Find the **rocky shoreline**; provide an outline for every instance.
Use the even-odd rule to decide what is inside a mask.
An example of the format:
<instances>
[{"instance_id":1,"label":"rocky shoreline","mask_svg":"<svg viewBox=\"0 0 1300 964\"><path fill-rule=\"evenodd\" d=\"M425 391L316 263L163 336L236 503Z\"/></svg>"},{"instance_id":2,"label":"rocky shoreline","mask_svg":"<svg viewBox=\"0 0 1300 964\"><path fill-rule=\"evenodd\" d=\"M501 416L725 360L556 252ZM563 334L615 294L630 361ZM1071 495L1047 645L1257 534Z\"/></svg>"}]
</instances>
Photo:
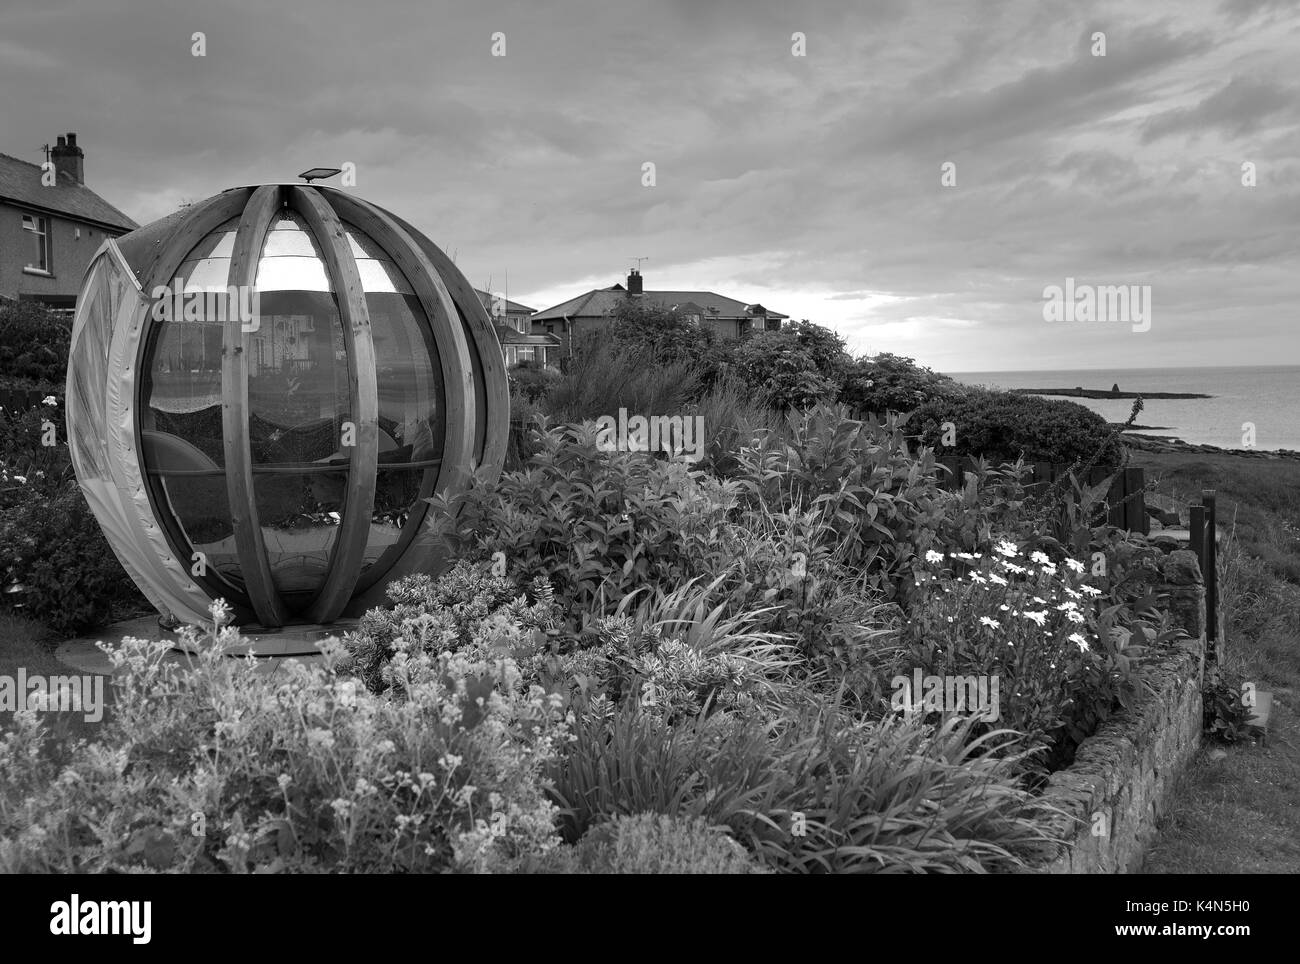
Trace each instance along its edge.
<instances>
[{"instance_id":1,"label":"rocky shoreline","mask_svg":"<svg viewBox=\"0 0 1300 964\"><path fill-rule=\"evenodd\" d=\"M1245 458L1272 460L1293 460L1300 461L1300 451L1286 449L1270 450L1246 449L1228 449L1206 444L1190 443L1176 437L1154 436L1131 432L1125 432L1121 437L1125 444L1136 450L1158 454L1180 453L1189 454L1211 454L1228 455Z\"/></svg>"},{"instance_id":2,"label":"rocky shoreline","mask_svg":"<svg viewBox=\"0 0 1300 964\"><path fill-rule=\"evenodd\" d=\"M1094 390L1078 387L1074 388L1020 388L1010 389L1010 393L1068 397L1079 397L1093 399L1208 399L1216 396L1199 393L1152 392L1139 392L1121 391L1117 387L1110 390Z\"/></svg>"}]
</instances>

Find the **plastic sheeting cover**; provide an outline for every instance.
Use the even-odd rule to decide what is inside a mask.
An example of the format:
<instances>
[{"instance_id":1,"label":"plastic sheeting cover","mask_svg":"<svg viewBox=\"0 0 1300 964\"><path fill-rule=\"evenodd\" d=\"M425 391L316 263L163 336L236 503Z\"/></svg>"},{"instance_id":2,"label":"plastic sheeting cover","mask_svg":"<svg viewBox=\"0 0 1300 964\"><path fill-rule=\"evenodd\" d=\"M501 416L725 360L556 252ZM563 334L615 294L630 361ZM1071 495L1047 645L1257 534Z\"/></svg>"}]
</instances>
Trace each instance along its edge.
<instances>
[{"instance_id":1,"label":"plastic sheeting cover","mask_svg":"<svg viewBox=\"0 0 1300 964\"><path fill-rule=\"evenodd\" d=\"M149 507L135 454L131 371L149 304L116 245L110 238L98 250L84 279L73 326L66 394L70 456L81 488L115 555L154 607L192 623L206 620L209 598L175 559Z\"/></svg>"}]
</instances>

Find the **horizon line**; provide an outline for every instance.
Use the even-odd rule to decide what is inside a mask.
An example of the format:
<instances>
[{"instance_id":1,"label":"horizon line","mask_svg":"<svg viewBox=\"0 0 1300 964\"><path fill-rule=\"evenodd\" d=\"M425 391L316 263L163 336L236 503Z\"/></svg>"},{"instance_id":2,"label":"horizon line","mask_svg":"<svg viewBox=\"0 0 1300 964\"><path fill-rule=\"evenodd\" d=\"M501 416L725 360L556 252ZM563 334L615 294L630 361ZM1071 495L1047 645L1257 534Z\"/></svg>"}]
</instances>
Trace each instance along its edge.
<instances>
[{"instance_id":1,"label":"horizon line","mask_svg":"<svg viewBox=\"0 0 1300 964\"><path fill-rule=\"evenodd\" d=\"M1188 366L1160 366L1097 368L1048 368L1014 369L938 370L940 374L952 375L971 374L1010 374L1074 372L1099 373L1133 371L1162 371L1235 370L1250 370L1270 368L1300 368L1300 362L1291 364Z\"/></svg>"}]
</instances>

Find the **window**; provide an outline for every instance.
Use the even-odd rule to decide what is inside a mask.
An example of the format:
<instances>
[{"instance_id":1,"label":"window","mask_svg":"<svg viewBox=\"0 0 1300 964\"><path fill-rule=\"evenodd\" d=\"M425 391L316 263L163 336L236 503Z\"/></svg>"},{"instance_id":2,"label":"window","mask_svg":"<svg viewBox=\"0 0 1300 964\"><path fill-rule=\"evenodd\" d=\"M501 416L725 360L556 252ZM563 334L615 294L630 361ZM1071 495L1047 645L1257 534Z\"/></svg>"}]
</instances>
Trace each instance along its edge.
<instances>
[{"instance_id":1,"label":"window","mask_svg":"<svg viewBox=\"0 0 1300 964\"><path fill-rule=\"evenodd\" d=\"M23 229L31 233L30 250L32 254L32 260L25 265L26 270L50 273L50 267L48 228L48 220L44 217L29 215L24 215L22 221Z\"/></svg>"}]
</instances>

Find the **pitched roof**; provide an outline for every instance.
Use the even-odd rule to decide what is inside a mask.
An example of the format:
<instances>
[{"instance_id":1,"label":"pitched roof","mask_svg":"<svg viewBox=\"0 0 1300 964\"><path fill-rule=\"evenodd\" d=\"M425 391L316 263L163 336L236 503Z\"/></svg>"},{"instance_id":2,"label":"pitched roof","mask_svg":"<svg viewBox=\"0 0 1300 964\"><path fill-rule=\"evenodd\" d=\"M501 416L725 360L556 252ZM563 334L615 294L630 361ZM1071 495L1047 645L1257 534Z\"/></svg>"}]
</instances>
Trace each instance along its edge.
<instances>
[{"instance_id":1,"label":"pitched roof","mask_svg":"<svg viewBox=\"0 0 1300 964\"><path fill-rule=\"evenodd\" d=\"M126 232L140 227L133 220L66 173L59 172L54 186L43 186L41 182L42 171L41 166L0 153L0 199L66 216L70 219L97 224Z\"/></svg>"},{"instance_id":2,"label":"pitched roof","mask_svg":"<svg viewBox=\"0 0 1300 964\"><path fill-rule=\"evenodd\" d=\"M687 301L678 304L670 305L671 310L684 315L699 315L705 317L711 316L704 307L693 301Z\"/></svg>"},{"instance_id":3,"label":"pitched roof","mask_svg":"<svg viewBox=\"0 0 1300 964\"><path fill-rule=\"evenodd\" d=\"M757 306L751 305L707 291L676 291L648 290L643 292L643 300L656 302L670 309L691 304L699 306L703 316L711 318L753 318L753 314L749 309ZM594 290L535 314L533 321L544 321L567 317L571 319L607 316L627 295L626 289L619 283L610 288ZM784 319L790 316L768 310L768 318Z\"/></svg>"},{"instance_id":4,"label":"pitched roof","mask_svg":"<svg viewBox=\"0 0 1300 964\"><path fill-rule=\"evenodd\" d=\"M522 313L531 314L537 310L510 300L506 298L505 305L507 313ZM493 294L479 289L474 289L485 309L490 313L492 308Z\"/></svg>"}]
</instances>

